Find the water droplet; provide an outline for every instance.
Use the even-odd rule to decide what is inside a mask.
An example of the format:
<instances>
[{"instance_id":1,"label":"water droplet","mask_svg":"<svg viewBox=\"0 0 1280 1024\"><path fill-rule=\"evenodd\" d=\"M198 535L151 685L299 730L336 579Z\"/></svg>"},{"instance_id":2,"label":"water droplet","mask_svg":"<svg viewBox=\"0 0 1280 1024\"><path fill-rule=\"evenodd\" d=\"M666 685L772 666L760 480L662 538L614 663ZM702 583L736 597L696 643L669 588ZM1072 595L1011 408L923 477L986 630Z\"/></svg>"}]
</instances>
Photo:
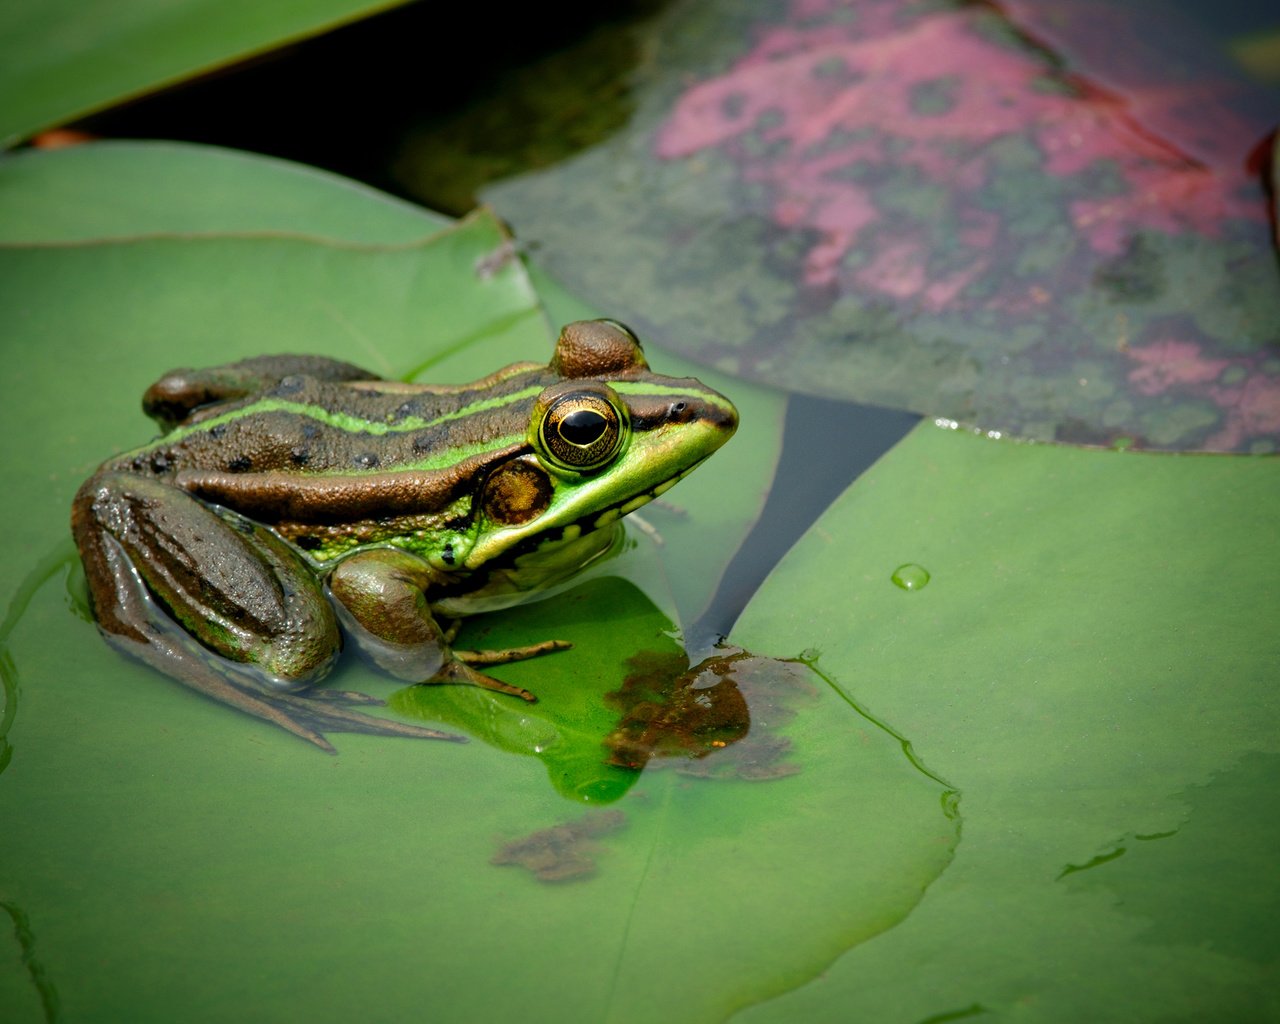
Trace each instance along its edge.
<instances>
[{"instance_id":1,"label":"water droplet","mask_svg":"<svg viewBox=\"0 0 1280 1024\"><path fill-rule=\"evenodd\" d=\"M907 563L900 566L893 572L891 579L894 584L907 591L918 590L927 585L930 579L930 574L924 567L913 563Z\"/></svg>"}]
</instances>

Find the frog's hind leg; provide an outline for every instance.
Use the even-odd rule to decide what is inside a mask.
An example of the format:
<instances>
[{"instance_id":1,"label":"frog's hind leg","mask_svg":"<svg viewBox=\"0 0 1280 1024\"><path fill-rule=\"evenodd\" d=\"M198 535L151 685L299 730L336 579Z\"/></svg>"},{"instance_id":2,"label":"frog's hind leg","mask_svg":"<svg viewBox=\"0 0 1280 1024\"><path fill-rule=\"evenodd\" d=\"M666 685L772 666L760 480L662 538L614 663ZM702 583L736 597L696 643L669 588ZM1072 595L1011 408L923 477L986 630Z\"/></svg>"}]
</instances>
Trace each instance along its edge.
<instances>
[{"instance_id":1,"label":"frog's hind leg","mask_svg":"<svg viewBox=\"0 0 1280 1024\"><path fill-rule=\"evenodd\" d=\"M75 500L72 521L100 627L116 646L203 694L270 722L332 753L323 729L454 739L452 735L370 716L293 692L319 680L328 670L342 645L331 607L305 565L287 545L265 528L228 513L220 514L162 481L121 473L103 473L86 482Z\"/></svg>"}]
</instances>

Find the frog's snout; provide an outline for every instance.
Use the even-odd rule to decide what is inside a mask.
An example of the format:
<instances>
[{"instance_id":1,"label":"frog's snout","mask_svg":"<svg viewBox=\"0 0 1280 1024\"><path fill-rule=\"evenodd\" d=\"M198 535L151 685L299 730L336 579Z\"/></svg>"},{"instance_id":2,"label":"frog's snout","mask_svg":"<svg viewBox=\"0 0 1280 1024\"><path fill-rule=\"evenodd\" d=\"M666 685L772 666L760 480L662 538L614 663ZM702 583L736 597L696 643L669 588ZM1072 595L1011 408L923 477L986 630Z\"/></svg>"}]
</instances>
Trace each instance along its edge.
<instances>
[{"instance_id":1,"label":"frog's snout","mask_svg":"<svg viewBox=\"0 0 1280 1024\"><path fill-rule=\"evenodd\" d=\"M670 403L667 410L666 418L669 423L678 424L698 422L708 425L728 435L736 431L738 424L738 412L731 402L716 393L704 400L677 399Z\"/></svg>"},{"instance_id":2,"label":"frog's snout","mask_svg":"<svg viewBox=\"0 0 1280 1024\"><path fill-rule=\"evenodd\" d=\"M711 418L717 427L723 430L728 434L735 432L739 423L739 417L736 407L726 399L719 403L713 405L713 413Z\"/></svg>"},{"instance_id":3,"label":"frog's snout","mask_svg":"<svg viewBox=\"0 0 1280 1024\"><path fill-rule=\"evenodd\" d=\"M736 431L739 422L737 409L731 402L717 394L714 399L708 399L696 412L695 417L724 435L726 439Z\"/></svg>"}]
</instances>

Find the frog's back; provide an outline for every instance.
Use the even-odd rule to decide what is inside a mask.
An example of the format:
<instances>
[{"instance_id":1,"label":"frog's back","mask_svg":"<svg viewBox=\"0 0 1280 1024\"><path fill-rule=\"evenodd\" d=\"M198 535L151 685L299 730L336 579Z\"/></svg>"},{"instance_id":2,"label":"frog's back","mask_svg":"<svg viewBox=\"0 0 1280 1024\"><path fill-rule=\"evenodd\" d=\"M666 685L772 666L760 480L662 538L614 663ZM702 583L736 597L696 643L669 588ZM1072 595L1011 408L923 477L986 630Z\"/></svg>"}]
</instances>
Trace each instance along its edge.
<instances>
[{"instance_id":1,"label":"frog's back","mask_svg":"<svg viewBox=\"0 0 1280 1024\"><path fill-rule=\"evenodd\" d=\"M290 375L265 392L237 400L204 406L149 445L111 460L106 467L165 477L186 470L207 470L234 474L265 473L305 476L437 469L490 448L503 448L523 440L535 396L557 378L542 366L464 387L432 389L386 381L334 382L300 374Z\"/></svg>"}]
</instances>

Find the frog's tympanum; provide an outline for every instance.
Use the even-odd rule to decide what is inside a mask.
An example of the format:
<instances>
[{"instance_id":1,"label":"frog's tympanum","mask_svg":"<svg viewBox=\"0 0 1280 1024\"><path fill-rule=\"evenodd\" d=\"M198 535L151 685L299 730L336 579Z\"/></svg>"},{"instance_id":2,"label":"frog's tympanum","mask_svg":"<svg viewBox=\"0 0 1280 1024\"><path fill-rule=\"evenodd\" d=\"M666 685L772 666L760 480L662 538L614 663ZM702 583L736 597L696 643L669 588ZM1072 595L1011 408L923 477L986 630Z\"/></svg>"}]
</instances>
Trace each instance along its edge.
<instances>
[{"instance_id":1,"label":"frog's tympanum","mask_svg":"<svg viewBox=\"0 0 1280 1024\"><path fill-rule=\"evenodd\" d=\"M388 673L417 683L470 683L533 701L535 696L475 669L567 647L557 640L506 651L473 652L450 649L458 618L536 597L617 548L621 517L663 493L722 445L737 427L735 406L699 381L653 375L632 332L613 320L571 323L562 330L550 365L518 362L468 386L430 386L388 381L344 362L308 356L260 357L205 371L172 371L147 390L142 406L167 432L155 442L105 462L77 493L71 520L100 626L113 643L194 689L280 726L328 750L324 728L455 740L446 733L358 713L344 704L377 702L363 695L310 687L330 669L346 635Z\"/></svg>"}]
</instances>

